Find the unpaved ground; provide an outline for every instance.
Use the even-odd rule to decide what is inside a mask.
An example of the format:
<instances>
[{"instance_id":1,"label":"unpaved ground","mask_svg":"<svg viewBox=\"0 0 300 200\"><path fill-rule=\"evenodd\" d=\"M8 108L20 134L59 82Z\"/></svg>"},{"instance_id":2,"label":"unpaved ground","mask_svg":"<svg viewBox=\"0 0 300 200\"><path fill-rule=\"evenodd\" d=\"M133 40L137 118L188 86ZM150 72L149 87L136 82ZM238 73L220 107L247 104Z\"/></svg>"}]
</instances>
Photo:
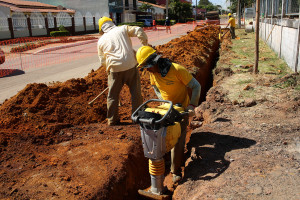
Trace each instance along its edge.
<instances>
[{"instance_id":1,"label":"unpaved ground","mask_svg":"<svg viewBox=\"0 0 300 200\"><path fill-rule=\"evenodd\" d=\"M0 180L0 198L23 199L106 199L137 199L137 189L148 187L150 183L147 162L143 155L140 137L140 131L138 125L130 125L131 103L128 87L124 87L121 93L120 119L123 125L114 127L106 127L106 92L91 106L87 103L107 87L105 70L101 68L96 71L92 71L87 77L79 79L72 79L62 83L54 83L50 85L33 83L28 85L16 95L4 102L0 108L0 143L1 147ZM192 32L180 40L171 41L172 46L158 47L160 51L166 51L171 48L173 53L180 51L182 58L175 61L184 64L189 68L193 68L194 62L193 57L201 60L202 65L194 69L193 74L199 78L199 71L209 72L211 67L210 62L214 59L215 53L218 48L218 28L212 26ZM145 100L156 98L149 82L149 75L146 73L141 75L142 94ZM196 48L191 45L190 40L198 44ZM168 53L163 53L168 57Z\"/></svg>"},{"instance_id":2,"label":"unpaved ground","mask_svg":"<svg viewBox=\"0 0 300 200\"><path fill-rule=\"evenodd\" d=\"M203 126L194 130L187 145L188 152L184 172L184 178L175 191L173 199L273 199L300 199L300 108L300 91L291 86L281 89L273 86L292 79L299 81L299 74L288 75L281 78L277 75L263 74L254 75L241 69L233 73L231 69L221 67L227 62L237 57L230 49L231 44L225 43L221 48L227 50L221 52L220 60L214 75L215 85L208 93L206 101L197 108L197 117L198 123L202 122Z\"/></svg>"},{"instance_id":3,"label":"unpaved ground","mask_svg":"<svg viewBox=\"0 0 300 200\"><path fill-rule=\"evenodd\" d=\"M91 107L86 104L106 87L105 71L101 68L82 79L75 79L48 86L41 84L29 85L12 98L4 102L0 108L1 118L0 147L0 199L141 199L136 194L137 189L146 188L150 185L147 162L143 155L138 126L130 124L130 95L127 87L122 91L120 113L123 125L107 128L105 118L106 94L100 98ZM283 89L271 87L274 83L284 81L273 75L262 74L255 77L247 73L232 72L219 64L215 71L214 86L209 92L206 101L197 108L197 117L193 120L192 132L187 144L186 165L183 170L184 178L175 190L173 199L299 199L299 92L290 87ZM199 33L193 32L181 40L174 40L162 47L158 47L158 51L178 62L183 64L201 81L207 77L201 76L201 71L209 72L208 63L213 63L213 52L218 44L216 40L218 32L213 28ZM144 73L141 77L144 100L156 97L149 84L148 75ZM230 41L225 40L221 49L220 62L230 62ZM170 175L164 183L170 187ZM254 79L241 84L242 79ZM195 68L195 64L200 65L199 69ZM205 42L207 36L212 39ZM202 123L202 127L196 128Z\"/></svg>"}]
</instances>

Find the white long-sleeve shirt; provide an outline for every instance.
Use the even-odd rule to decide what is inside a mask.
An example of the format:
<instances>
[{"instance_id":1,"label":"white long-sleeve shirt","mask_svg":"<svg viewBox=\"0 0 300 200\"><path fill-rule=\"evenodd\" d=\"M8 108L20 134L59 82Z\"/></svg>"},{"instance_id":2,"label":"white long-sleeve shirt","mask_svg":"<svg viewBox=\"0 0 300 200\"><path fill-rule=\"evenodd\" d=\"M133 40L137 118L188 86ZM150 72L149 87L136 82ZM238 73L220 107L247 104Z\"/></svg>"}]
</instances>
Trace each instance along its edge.
<instances>
[{"instance_id":1,"label":"white long-sleeve shirt","mask_svg":"<svg viewBox=\"0 0 300 200\"><path fill-rule=\"evenodd\" d=\"M132 42L130 37L138 37L143 45L148 45L148 39L145 33L142 28L136 26L132 26L122 25L124 26L115 27L110 30L102 35L98 41L97 47L98 51L98 55L102 66L105 67L107 72L118 72L125 71L132 68L136 66L137 62L134 50L133 51Z\"/></svg>"}]
</instances>

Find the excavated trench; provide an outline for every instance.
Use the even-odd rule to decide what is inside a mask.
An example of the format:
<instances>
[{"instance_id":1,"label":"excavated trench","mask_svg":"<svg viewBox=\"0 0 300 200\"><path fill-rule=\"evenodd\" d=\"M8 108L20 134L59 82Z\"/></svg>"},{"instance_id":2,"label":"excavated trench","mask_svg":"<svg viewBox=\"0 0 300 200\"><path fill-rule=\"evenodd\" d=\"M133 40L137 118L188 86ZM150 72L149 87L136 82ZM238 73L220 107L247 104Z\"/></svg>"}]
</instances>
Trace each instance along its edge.
<instances>
[{"instance_id":1,"label":"excavated trench","mask_svg":"<svg viewBox=\"0 0 300 200\"><path fill-rule=\"evenodd\" d=\"M29 197L42 198L49 195L44 188L44 196L31 191L20 185L17 191L11 194L11 190L15 184L16 179L26 179L26 173L13 171L11 166L16 162L20 163L24 162L23 167L24 171L32 170L47 171L55 170L67 174L67 183L58 182L62 191L58 190L54 194L62 198L85 199L136 199L136 190L149 186L150 182L148 173L147 160L144 158L139 135L139 129L137 125L130 125L131 101L128 88L124 87L121 93L121 105L119 112L122 126L106 127L106 94L102 95L92 106L87 103L107 87L107 75L102 67L82 79L71 79L65 82L51 85L33 83L28 85L16 95L4 102L0 107L0 153L4 161L0 163L2 169L0 181L7 186L0 195L1 198L9 196L16 197ZM219 26L197 26L194 31L190 32L186 35L156 47L157 51L174 62L181 64L187 68L199 82L202 86L200 103L204 100L207 91L212 85L212 71L218 58L219 42L218 36L219 32ZM141 76L142 93L144 100L156 98L149 81L149 76L144 72ZM84 163L83 169L89 166L90 171L81 173L81 178L77 179L79 171L75 171L72 167L81 165ZM29 182L26 187L36 188L39 183L39 179ZM76 186L76 193L69 189L71 183ZM34 163L27 162L27 157L31 158L34 153ZM101 173L95 168L93 173L94 164L102 169ZM55 190L55 186L46 186L50 191ZM55 181L53 176L43 181ZM98 144L99 148L90 148ZM88 159L95 161L89 164ZM31 167L37 163L39 167ZM72 158L68 152L72 151ZM57 159L53 166L53 160ZM17 143L18 148L14 147ZM83 149L87 152L82 153Z\"/></svg>"}]
</instances>

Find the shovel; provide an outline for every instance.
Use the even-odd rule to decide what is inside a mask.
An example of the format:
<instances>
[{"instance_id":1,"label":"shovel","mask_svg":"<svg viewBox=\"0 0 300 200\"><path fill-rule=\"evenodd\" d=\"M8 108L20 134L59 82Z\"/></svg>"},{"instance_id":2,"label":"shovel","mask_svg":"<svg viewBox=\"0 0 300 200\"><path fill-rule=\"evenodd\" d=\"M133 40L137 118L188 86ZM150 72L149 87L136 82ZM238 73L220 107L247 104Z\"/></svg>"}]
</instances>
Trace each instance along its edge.
<instances>
[{"instance_id":1,"label":"shovel","mask_svg":"<svg viewBox=\"0 0 300 200\"><path fill-rule=\"evenodd\" d=\"M95 100L100 97L103 93L109 89L108 87L106 88L98 95L91 101L87 104L92 105Z\"/></svg>"}]
</instances>

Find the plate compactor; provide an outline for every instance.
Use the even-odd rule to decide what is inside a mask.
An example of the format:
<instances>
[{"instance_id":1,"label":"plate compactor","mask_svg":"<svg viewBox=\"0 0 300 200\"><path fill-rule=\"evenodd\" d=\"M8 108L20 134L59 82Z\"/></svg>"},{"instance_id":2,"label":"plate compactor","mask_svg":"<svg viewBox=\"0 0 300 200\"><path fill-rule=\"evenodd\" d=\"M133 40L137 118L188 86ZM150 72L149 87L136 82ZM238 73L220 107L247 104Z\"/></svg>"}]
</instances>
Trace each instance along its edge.
<instances>
[{"instance_id":1,"label":"plate compactor","mask_svg":"<svg viewBox=\"0 0 300 200\"><path fill-rule=\"evenodd\" d=\"M153 199L157 199L161 200L165 199L169 199L172 197L167 194L167 189L163 186L165 169L165 164L163 156L170 151L176 144L179 139L181 132L180 122L183 118L183 115L189 114L179 105L175 105L170 101L153 99L147 101L143 104L133 113L131 117L134 123L138 123L140 125L142 142L145 157L149 159L149 170L151 181L151 186L147 189L138 191L139 194L148 198ZM149 105L155 103L153 102L157 102L160 104L153 107L149 107Z\"/></svg>"}]
</instances>

